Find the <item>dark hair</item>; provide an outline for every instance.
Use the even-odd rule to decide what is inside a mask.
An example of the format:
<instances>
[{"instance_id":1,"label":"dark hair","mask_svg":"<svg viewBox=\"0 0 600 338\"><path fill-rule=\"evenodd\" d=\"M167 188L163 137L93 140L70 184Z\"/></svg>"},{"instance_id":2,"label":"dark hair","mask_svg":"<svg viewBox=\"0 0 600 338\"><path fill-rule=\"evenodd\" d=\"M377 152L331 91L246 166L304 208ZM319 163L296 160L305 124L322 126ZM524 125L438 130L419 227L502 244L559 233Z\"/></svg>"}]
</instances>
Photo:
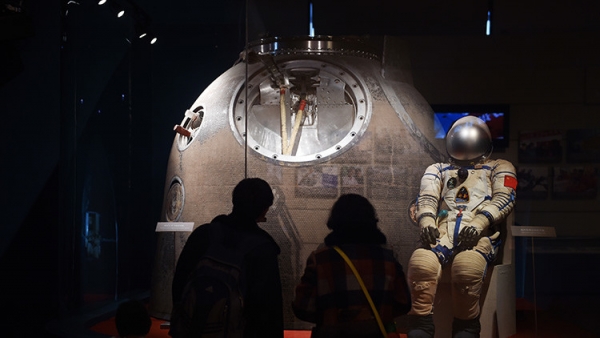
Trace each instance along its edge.
<instances>
[{"instance_id":1,"label":"dark hair","mask_svg":"<svg viewBox=\"0 0 600 338\"><path fill-rule=\"evenodd\" d=\"M120 337L130 336L133 335L142 336L147 335L150 330L152 323L150 316L145 306L142 302L135 300L129 300L120 304L116 312L115 319L116 328Z\"/></svg>"},{"instance_id":2,"label":"dark hair","mask_svg":"<svg viewBox=\"0 0 600 338\"><path fill-rule=\"evenodd\" d=\"M262 212L273 204L274 196L270 185L265 181L259 178L246 178L239 182L234 189L232 193L233 213L242 215L254 219L260 216Z\"/></svg>"},{"instance_id":3,"label":"dark hair","mask_svg":"<svg viewBox=\"0 0 600 338\"><path fill-rule=\"evenodd\" d=\"M334 203L326 226L333 231L352 232L359 232L377 229L378 218L377 218L375 209L371 203L364 197L358 194L344 194Z\"/></svg>"}]
</instances>

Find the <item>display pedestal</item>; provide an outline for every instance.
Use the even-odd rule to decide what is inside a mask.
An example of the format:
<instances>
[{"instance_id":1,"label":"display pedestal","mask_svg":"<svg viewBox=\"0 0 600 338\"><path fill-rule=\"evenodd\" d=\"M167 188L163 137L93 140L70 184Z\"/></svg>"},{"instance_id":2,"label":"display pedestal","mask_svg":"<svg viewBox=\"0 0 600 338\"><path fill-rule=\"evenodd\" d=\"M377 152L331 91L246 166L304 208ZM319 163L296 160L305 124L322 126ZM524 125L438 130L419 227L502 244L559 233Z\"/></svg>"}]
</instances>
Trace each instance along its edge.
<instances>
[{"instance_id":1,"label":"display pedestal","mask_svg":"<svg viewBox=\"0 0 600 338\"><path fill-rule=\"evenodd\" d=\"M554 227L532 226L512 226L511 231L515 236L522 237L530 237L531 239L532 270L533 282L533 296L534 320L534 324L535 336L537 337L538 330L537 311L537 294L536 289L535 266L535 252L534 237L556 237L556 232Z\"/></svg>"}]
</instances>

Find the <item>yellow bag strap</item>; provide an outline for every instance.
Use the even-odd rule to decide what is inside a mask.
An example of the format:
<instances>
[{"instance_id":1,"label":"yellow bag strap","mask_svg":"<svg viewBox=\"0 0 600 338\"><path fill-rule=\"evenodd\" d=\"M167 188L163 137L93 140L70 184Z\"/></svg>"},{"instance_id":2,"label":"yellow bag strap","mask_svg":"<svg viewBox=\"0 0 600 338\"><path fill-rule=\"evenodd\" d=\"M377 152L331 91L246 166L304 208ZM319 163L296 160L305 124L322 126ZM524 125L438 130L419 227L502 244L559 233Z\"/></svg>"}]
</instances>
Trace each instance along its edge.
<instances>
[{"instance_id":1,"label":"yellow bag strap","mask_svg":"<svg viewBox=\"0 0 600 338\"><path fill-rule=\"evenodd\" d=\"M337 246L333 246L333 247L347 263L357 279L370 305L378 324L384 338L387 338L387 332L383 324L378 312L368 291L363 281L355 267L351 261L345 253Z\"/></svg>"}]
</instances>

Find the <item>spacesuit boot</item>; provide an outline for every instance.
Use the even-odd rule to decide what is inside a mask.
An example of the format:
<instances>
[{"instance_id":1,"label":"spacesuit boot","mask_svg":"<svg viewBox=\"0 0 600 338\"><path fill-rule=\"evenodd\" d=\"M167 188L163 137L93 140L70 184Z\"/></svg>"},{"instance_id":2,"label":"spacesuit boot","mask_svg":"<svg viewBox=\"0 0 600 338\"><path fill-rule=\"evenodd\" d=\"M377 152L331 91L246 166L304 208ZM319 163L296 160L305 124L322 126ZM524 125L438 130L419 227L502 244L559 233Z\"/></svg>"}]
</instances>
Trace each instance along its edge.
<instances>
[{"instance_id":1,"label":"spacesuit boot","mask_svg":"<svg viewBox=\"0 0 600 338\"><path fill-rule=\"evenodd\" d=\"M452 326L452 338L479 338L480 336L481 327L479 317L473 319L465 320L454 318Z\"/></svg>"},{"instance_id":2,"label":"spacesuit boot","mask_svg":"<svg viewBox=\"0 0 600 338\"><path fill-rule=\"evenodd\" d=\"M433 320L433 316L434 315L430 314L425 316L412 315L408 315L408 320L409 330L407 334L408 338L434 338L435 329Z\"/></svg>"}]
</instances>

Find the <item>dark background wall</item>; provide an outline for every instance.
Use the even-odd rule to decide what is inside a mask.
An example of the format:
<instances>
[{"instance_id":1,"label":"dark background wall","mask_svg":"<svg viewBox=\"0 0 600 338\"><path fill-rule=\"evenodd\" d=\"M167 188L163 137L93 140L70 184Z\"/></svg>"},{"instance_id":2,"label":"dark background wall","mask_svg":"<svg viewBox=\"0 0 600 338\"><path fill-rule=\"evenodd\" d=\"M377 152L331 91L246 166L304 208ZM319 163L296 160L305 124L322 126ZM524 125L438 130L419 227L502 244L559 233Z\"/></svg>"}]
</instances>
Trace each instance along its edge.
<instances>
[{"instance_id":1,"label":"dark background wall","mask_svg":"<svg viewBox=\"0 0 600 338\"><path fill-rule=\"evenodd\" d=\"M243 1L239 0L162 2L153 0L119 1L130 10L120 19L108 5L98 6L95 1L3 1L0 11L0 100L2 153L0 263L2 287L0 302L9 315L0 319L9 332L40 337L47 322L81 313L102 302L149 289L154 249L154 229L161 210L166 161L174 135L172 129L203 89L235 62L248 40L269 36L308 35L309 1ZM314 0L313 4L316 35L397 35L407 39L415 86L431 104L510 104L510 146L496 153L518 165L519 131L600 128L600 47L597 42L600 29L600 4L592 0L562 1L463 1L456 3L433 1L371 1L343 6L339 2ZM564 240L547 244L551 251L557 248L588 248L597 251L599 205L598 197L582 200L556 200L550 196L541 200L519 200L515 217L519 224L553 226ZM160 40L154 45L136 37L135 23L144 22ZM550 298L561 292L561 298L579 296L582 291L564 292L564 282L542 285ZM100 230L95 237L85 233L86 211L99 213ZM563 159L558 164L532 163L537 167L578 166ZM491 36L485 36L487 13L491 11ZM583 273L585 267L570 266L569 274ZM99 246L101 259L90 259ZM23 9L19 14L9 9L7 5ZM590 164L598 172L600 164Z\"/></svg>"}]
</instances>

